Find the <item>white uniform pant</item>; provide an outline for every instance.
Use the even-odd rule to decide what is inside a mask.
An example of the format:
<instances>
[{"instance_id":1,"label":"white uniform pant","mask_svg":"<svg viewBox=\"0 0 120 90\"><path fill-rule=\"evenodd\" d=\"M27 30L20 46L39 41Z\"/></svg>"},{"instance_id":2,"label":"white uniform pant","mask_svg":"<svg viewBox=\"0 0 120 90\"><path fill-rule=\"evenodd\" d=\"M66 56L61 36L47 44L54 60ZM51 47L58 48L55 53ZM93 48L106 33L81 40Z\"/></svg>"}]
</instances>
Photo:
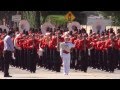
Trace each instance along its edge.
<instances>
[{"instance_id":1,"label":"white uniform pant","mask_svg":"<svg viewBox=\"0 0 120 90\"><path fill-rule=\"evenodd\" d=\"M70 54L65 54L67 55L63 55L63 72L64 74L68 74L70 70Z\"/></svg>"}]
</instances>

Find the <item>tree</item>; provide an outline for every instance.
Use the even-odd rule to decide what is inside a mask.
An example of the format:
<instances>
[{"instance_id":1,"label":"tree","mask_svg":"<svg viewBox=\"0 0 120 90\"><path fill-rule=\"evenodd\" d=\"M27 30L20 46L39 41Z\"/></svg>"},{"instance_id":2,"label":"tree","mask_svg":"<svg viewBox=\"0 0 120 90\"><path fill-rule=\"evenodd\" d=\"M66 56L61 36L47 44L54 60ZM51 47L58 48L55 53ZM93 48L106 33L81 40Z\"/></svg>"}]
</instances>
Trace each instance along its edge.
<instances>
[{"instance_id":1,"label":"tree","mask_svg":"<svg viewBox=\"0 0 120 90\"><path fill-rule=\"evenodd\" d=\"M29 22L31 27L34 28L36 27L36 20L35 15L36 17L36 12L34 11L23 11L22 16L22 18L28 20L28 22Z\"/></svg>"},{"instance_id":2,"label":"tree","mask_svg":"<svg viewBox=\"0 0 120 90\"><path fill-rule=\"evenodd\" d=\"M15 15L17 11L0 11L0 21L2 21L4 17L4 19L5 19L7 24L11 25L12 23L12 15Z\"/></svg>"},{"instance_id":3,"label":"tree","mask_svg":"<svg viewBox=\"0 0 120 90\"><path fill-rule=\"evenodd\" d=\"M41 11L41 14L43 16L44 19L43 20L44 23L48 15L64 15L65 16L69 11ZM88 21L86 20L86 15L82 13L80 13L84 11L72 11L72 12L75 15L76 18L75 18L75 21L81 22L80 23L84 23L85 24L86 22L85 21ZM84 21L85 20L85 21Z\"/></svg>"},{"instance_id":4,"label":"tree","mask_svg":"<svg viewBox=\"0 0 120 90\"><path fill-rule=\"evenodd\" d=\"M65 16L69 11L19 11L19 13L22 17L22 19L27 19L29 22L32 28L33 27L39 27L40 25L40 24L44 23L47 16L50 15L61 15ZM12 15L16 15L17 11L0 11L0 20L1 22L4 17L6 19L6 23L10 25L10 26L14 26L11 24L15 24L12 22ZM84 19L82 14L82 17L80 13L83 11L72 11L72 12L75 16L76 17L75 21L77 21L81 23L82 23L83 19Z\"/></svg>"},{"instance_id":5,"label":"tree","mask_svg":"<svg viewBox=\"0 0 120 90\"><path fill-rule=\"evenodd\" d=\"M100 12L105 18L109 18L112 19L113 23L111 24L116 25L120 25L120 11L102 11Z\"/></svg>"},{"instance_id":6,"label":"tree","mask_svg":"<svg viewBox=\"0 0 120 90\"><path fill-rule=\"evenodd\" d=\"M63 15L48 15L45 21L48 22L50 21L52 24L57 25L65 25L67 23L67 19L66 21Z\"/></svg>"}]
</instances>

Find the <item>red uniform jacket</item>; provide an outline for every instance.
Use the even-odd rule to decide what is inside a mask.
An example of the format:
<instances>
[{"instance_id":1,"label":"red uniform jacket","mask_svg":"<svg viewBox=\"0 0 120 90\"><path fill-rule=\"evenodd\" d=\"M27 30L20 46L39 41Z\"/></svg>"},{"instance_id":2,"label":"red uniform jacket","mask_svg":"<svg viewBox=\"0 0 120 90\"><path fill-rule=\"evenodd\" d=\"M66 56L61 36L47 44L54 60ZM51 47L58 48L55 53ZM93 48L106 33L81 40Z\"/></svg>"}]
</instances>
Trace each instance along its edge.
<instances>
[{"instance_id":1,"label":"red uniform jacket","mask_svg":"<svg viewBox=\"0 0 120 90\"><path fill-rule=\"evenodd\" d=\"M80 50L84 50L84 40L82 40L84 39L80 40L79 46ZM87 49L90 48L90 41L86 39L85 43L86 42L85 44Z\"/></svg>"},{"instance_id":2,"label":"red uniform jacket","mask_svg":"<svg viewBox=\"0 0 120 90\"><path fill-rule=\"evenodd\" d=\"M57 45L57 38L56 37L52 37L52 38L49 42L49 48L51 49L55 49Z\"/></svg>"},{"instance_id":3,"label":"red uniform jacket","mask_svg":"<svg viewBox=\"0 0 120 90\"><path fill-rule=\"evenodd\" d=\"M76 39L78 40L74 40L75 48L76 49L80 49L81 45L80 47L81 43L80 45L80 39Z\"/></svg>"},{"instance_id":4,"label":"red uniform jacket","mask_svg":"<svg viewBox=\"0 0 120 90\"><path fill-rule=\"evenodd\" d=\"M33 39L28 39L27 44L27 48L30 49L34 49L38 50L39 48L39 41L37 39L31 40ZM34 42L34 43L33 44L33 42Z\"/></svg>"},{"instance_id":5,"label":"red uniform jacket","mask_svg":"<svg viewBox=\"0 0 120 90\"><path fill-rule=\"evenodd\" d=\"M92 47L97 50L97 44L98 40L93 38L91 44Z\"/></svg>"},{"instance_id":6,"label":"red uniform jacket","mask_svg":"<svg viewBox=\"0 0 120 90\"><path fill-rule=\"evenodd\" d=\"M40 46L43 50L45 47L45 43L44 45L45 41L42 37L42 39L40 39L39 43L40 41Z\"/></svg>"},{"instance_id":7,"label":"red uniform jacket","mask_svg":"<svg viewBox=\"0 0 120 90\"><path fill-rule=\"evenodd\" d=\"M118 47L119 50L120 48L120 38L117 43Z\"/></svg>"},{"instance_id":8,"label":"red uniform jacket","mask_svg":"<svg viewBox=\"0 0 120 90\"><path fill-rule=\"evenodd\" d=\"M76 39L77 38L73 37L69 40L74 44L74 42Z\"/></svg>"},{"instance_id":9,"label":"red uniform jacket","mask_svg":"<svg viewBox=\"0 0 120 90\"><path fill-rule=\"evenodd\" d=\"M105 51L105 42L103 41L98 41L97 44L97 50L103 51L104 49Z\"/></svg>"},{"instance_id":10,"label":"red uniform jacket","mask_svg":"<svg viewBox=\"0 0 120 90\"><path fill-rule=\"evenodd\" d=\"M21 43L22 41L21 46L23 49L28 49L27 44L27 39L24 39L24 42L23 40L22 38Z\"/></svg>"},{"instance_id":11,"label":"red uniform jacket","mask_svg":"<svg viewBox=\"0 0 120 90\"><path fill-rule=\"evenodd\" d=\"M17 42L16 43L17 47L19 47L24 48L22 46L24 39L23 41L22 37L20 37L16 38Z\"/></svg>"},{"instance_id":12,"label":"red uniform jacket","mask_svg":"<svg viewBox=\"0 0 120 90\"><path fill-rule=\"evenodd\" d=\"M107 41L106 39L105 47L108 48L112 47L112 42L109 38ZM116 43L114 39L113 41L114 43L114 47L116 47L117 43L117 41Z\"/></svg>"},{"instance_id":13,"label":"red uniform jacket","mask_svg":"<svg viewBox=\"0 0 120 90\"><path fill-rule=\"evenodd\" d=\"M114 39L115 45L115 49L119 49L118 43L118 39L116 39L115 41Z\"/></svg>"},{"instance_id":14,"label":"red uniform jacket","mask_svg":"<svg viewBox=\"0 0 120 90\"><path fill-rule=\"evenodd\" d=\"M1 56L4 48L4 44L3 40L0 39L0 54Z\"/></svg>"},{"instance_id":15,"label":"red uniform jacket","mask_svg":"<svg viewBox=\"0 0 120 90\"><path fill-rule=\"evenodd\" d=\"M59 42L64 42L64 38L62 37L60 37L59 40Z\"/></svg>"}]
</instances>

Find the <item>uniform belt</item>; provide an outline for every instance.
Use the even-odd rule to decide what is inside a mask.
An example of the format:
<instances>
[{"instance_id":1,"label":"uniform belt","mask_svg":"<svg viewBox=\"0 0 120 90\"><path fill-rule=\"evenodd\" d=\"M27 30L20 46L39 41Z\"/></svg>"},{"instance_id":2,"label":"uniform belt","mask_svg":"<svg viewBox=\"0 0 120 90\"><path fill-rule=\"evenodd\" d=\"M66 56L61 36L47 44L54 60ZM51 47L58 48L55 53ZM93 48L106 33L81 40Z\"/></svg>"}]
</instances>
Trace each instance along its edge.
<instances>
[{"instance_id":1,"label":"uniform belt","mask_svg":"<svg viewBox=\"0 0 120 90\"><path fill-rule=\"evenodd\" d=\"M68 54L70 53L65 50L63 50L63 53Z\"/></svg>"}]
</instances>

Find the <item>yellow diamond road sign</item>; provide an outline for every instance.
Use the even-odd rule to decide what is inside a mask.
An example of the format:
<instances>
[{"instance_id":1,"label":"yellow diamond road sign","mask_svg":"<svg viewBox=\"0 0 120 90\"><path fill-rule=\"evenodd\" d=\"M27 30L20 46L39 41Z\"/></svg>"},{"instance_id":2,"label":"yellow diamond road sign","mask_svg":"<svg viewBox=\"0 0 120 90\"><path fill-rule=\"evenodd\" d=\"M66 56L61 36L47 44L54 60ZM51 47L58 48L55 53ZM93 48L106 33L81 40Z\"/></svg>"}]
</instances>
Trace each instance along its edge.
<instances>
[{"instance_id":1,"label":"yellow diamond road sign","mask_svg":"<svg viewBox=\"0 0 120 90\"><path fill-rule=\"evenodd\" d=\"M65 19L68 21L72 21L76 18L75 17L72 12L68 12L65 16Z\"/></svg>"}]
</instances>

